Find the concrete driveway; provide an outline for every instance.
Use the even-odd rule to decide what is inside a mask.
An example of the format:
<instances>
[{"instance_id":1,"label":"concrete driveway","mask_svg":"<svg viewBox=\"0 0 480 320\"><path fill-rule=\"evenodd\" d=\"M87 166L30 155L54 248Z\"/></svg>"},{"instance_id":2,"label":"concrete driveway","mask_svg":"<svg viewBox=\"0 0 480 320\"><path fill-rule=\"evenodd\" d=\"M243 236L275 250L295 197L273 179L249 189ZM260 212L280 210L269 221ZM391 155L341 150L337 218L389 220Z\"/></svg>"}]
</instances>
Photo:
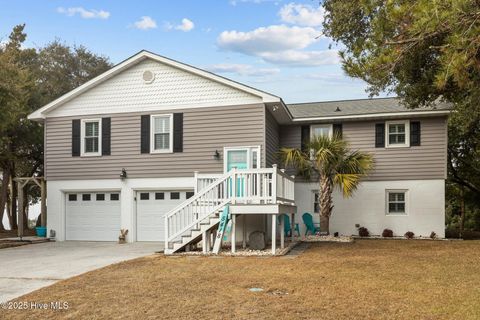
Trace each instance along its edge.
<instances>
[{"instance_id":1,"label":"concrete driveway","mask_svg":"<svg viewBox=\"0 0 480 320\"><path fill-rule=\"evenodd\" d=\"M64 242L51 242L28 245L0 250L0 302L5 302L35 290L52 284L58 281L115 263L153 254L158 251L163 249L163 243L140 243L120 244L109 242L77 242L68 241Z\"/></svg>"}]
</instances>

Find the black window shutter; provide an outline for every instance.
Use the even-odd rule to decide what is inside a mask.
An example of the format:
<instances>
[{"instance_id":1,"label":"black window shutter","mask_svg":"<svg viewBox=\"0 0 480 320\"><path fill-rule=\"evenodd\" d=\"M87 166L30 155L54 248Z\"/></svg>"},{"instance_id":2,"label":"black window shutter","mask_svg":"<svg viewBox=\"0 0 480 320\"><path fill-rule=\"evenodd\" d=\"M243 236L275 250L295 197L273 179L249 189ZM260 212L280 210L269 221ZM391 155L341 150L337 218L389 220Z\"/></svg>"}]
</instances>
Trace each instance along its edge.
<instances>
[{"instance_id":1,"label":"black window shutter","mask_svg":"<svg viewBox=\"0 0 480 320\"><path fill-rule=\"evenodd\" d=\"M150 153L150 115L142 115L141 118L141 153Z\"/></svg>"},{"instance_id":2,"label":"black window shutter","mask_svg":"<svg viewBox=\"0 0 480 320\"><path fill-rule=\"evenodd\" d=\"M80 156L80 150L81 128L81 124L80 120L72 120L72 155L73 157L78 156Z\"/></svg>"},{"instance_id":3,"label":"black window shutter","mask_svg":"<svg viewBox=\"0 0 480 320\"><path fill-rule=\"evenodd\" d=\"M421 142L421 128L420 121L413 121L411 122L410 123L410 146L420 146Z\"/></svg>"},{"instance_id":4,"label":"black window shutter","mask_svg":"<svg viewBox=\"0 0 480 320\"><path fill-rule=\"evenodd\" d=\"M337 123L333 124L333 135L338 137L341 138L343 137L343 130L342 123Z\"/></svg>"},{"instance_id":5,"label":"black window shutter","mask_svg":"<svg viewBox=\"0 0 480 320\"><path fill-rule=\"evenodd\" d=\"M378 123L376 124L375 125L375 147L377 148L381 148L385 147L385 123Z\"/></svg>"},{"instance_id":6,"label":"black window shutter","mask_svg":"<svg viewBox=\"0 0 480 320\"><path fill-rule=\"evenodd\" d=\"M111 118L102 118L102 155L110 155L111 153Z\"/></svg>"},{"instance_id":7,"label":"black window shutter","mask_svg":"<svg viewBox=\"0 0 480 320\"><path fill-rule=\"evenodd\" d=\"M308 125L304 125L302 126L301 127L301 150L305 151L306 150L306 146L310 141L310 126Z\"/></svg>"},{"instance_id":8,"label":"black window shutter","mask_svg":"<svg viewBox=\"0 0 480 320\"><path fill-rule=\"evenodd\" d=\"M173 118L173 151L176 152L183 152L183 113L174 113Z\"/></svg>"}]
</instances>

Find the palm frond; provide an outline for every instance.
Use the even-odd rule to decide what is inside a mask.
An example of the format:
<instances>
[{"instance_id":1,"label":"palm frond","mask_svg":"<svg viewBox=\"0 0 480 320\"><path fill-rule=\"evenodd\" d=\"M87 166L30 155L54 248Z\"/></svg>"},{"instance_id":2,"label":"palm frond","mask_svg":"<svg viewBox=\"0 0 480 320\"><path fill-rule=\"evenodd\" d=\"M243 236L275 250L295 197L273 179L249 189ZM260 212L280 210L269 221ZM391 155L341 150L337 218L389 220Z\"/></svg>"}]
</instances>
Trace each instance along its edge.
<instances>
[{"instance_id":1,"label":"palm frond","mask_svg":"<svg viewBox=\"0 0 480 320\"><path fill-rule=\"evenodd\" d=\"M342 190L344 197L350 197L357 188L360 182L361 178L368 174L373 168L374 164L373 157L369 154L357 150L346 154L338 164L334 178L334 184Z\"/></svg>"},{"instance_id":2,"label":"palm frond","mask_svg":"<svg viewBox=\"0 0 480 320\"><path fill-rule=\"evenodd\" d=\"M308 179L310 178L312 169L310 160L308 154L299 149L295 148L281 148L278 155L283 165L287 168L296 168L297 174L305 177Z\"/></svg>"},{"instance_id":3,"label":"palm frond","mask_svg":"<svg viewBox=\"0 0 480 320\"><path fill-rule=\"evenodd\" d=\"M333 183L341 189L343 196L343 197L348 198L346 197L351 197L354 192L358 188L361 177L361 175L355 174L339 173L334 176Z\"/></svg>"}]
</instances>

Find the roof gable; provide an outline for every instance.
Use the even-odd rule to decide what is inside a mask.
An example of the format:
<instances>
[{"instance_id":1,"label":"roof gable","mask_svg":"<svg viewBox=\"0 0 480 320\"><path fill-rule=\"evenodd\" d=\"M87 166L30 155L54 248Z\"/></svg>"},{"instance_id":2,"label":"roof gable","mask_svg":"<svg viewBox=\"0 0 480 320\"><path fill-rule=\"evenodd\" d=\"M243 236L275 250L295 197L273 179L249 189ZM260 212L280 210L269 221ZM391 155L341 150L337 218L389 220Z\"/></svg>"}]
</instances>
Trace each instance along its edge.
<instances>
[{"instance_id":1,"label":"roof gable","mask_svg":"<svg viewBox=\"0 0 480 320\"><path fill-rule=\"evenodd\" d=\"M154 54L147 51L143 51L119 64L108 71L66 94L29 115L29 119L41 119L47 116L51 117L141 111L154 111L164 109L210 106L223 106L239 104L277 102L281 102L280 98L205 71ZM156 77L152 83L146 83L143 78L144 71L152 71Z\"/></svg>"}]
</instances>

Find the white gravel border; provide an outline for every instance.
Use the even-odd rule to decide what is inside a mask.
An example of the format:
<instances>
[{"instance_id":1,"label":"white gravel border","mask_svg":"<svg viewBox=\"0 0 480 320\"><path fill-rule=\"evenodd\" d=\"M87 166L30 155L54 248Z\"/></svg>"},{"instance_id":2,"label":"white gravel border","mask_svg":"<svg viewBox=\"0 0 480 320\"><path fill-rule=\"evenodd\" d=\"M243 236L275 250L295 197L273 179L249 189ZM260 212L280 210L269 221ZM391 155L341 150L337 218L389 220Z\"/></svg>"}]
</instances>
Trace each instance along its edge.
<instances>
[{"instance_id":1,"label":"white gravel border","mask_svg":"<svg viewBox=\"0 0 480 320\"><path fill-rule=\"evenodd\" d=\"M298 244L302 242L298 240L293 242L289 241L285 241L285 248L281 249L282 248L277 247L275 255L272 254L271 248L267 248L263 250L255 250L249 249L237 248L235 253L231 252L231 246L223 246L219 254L214 254L211 252L204 254L201 249L196 250L187 252L181 252L173 254L173 256L233 256L231 257L241 256L245 257L249 256L281 256L285 255Z\"/></svg>"}]
</instances>

